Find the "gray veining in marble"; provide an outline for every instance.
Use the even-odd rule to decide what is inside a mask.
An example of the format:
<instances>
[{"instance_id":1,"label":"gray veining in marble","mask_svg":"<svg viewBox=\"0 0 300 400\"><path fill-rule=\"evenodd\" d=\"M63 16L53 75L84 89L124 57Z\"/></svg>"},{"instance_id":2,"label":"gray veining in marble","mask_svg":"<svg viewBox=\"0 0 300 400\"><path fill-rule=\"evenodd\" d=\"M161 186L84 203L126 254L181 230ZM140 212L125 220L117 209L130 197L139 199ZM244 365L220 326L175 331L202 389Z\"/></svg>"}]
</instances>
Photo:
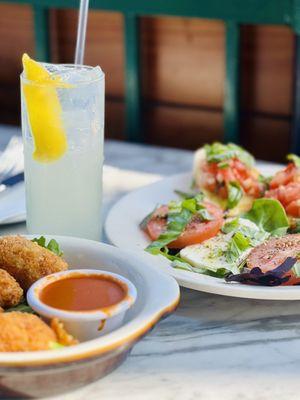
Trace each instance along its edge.
<instances>
[{"instance_id":1,"label":"gray veining in marble","mask_svg":"<svg viewBox=\"0 0 300 400\"><path fill-rule=\"evenodd\" d=\"M298 400L300 396L300 381L299 377L300 361L300 301L261 301L223 297L183 289L181 303L175 314L158 324L152 332L136 345L126 362L117 370L102 380L71 393L51 399L55 400L96 400L100 399L119 400L178 400ZM107 142L106 147L106 164L120 168L166 175L188 170L191 164L192 156L190 152L112 142ZM118 199L118 192L114 188L112 200ZM24 225L18 225L14 230L24 231ZM1 233L12 231L11 227Z\"/></svg>"}]
</instances>

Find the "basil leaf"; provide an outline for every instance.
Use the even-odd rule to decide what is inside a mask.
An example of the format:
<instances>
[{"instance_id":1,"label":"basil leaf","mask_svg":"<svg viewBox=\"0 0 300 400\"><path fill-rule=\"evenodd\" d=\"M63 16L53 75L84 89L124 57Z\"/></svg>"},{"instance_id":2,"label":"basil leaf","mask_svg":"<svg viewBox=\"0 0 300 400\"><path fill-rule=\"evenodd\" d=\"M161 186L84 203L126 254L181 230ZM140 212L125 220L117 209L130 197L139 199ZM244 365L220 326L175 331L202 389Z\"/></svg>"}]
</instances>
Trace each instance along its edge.
<instances>
[{"instance_id":1,"label":"basil leaf","mask_svg":"<svg viewBox=\"0 0 300 400\"><path fill-rule=\"evenodd\" d=\"M287 157L288 160L294 163L297 168L300 168L300 157L294 154L288 154Z\"/></svg>"},{"instance_id":2,"label":"basil leaf","mask_svg":"<svg viewBox=\"0 0 300 400\"><path fill-rule=\"evenodd\" d=\"M223 162L218 163L218 168L223 169L225 169L229 167L229 163L227 161L223 161Z\"/></svg>"},{"instance_id":3,"label":"basil leaf","mask_svg":"<svg viewBox=\"0 0 300 400\"><path fill-rule=\"evenodd\" d=\"M292 270L295 276L298 278L300 277L300 262L296 262L292 268Z\"/></svg>"},{"instance_id":4,"label":"basil leaf","mask_svg":"<svg viewBox=\"0 0 300 400\"><path fill-rule=\"evenodd\" d=\"M219 163L223 163L224 161L229 160L233 158L237 158L238 159L251 168L254 164L254 159L252 155L245 150L239 146L232 143L226 145L218 142L216 142L210 145L205 145L204 147L206 154L206 160L209 162Z\"/></svg>"},{"instance_id":5,"label":"basil leaf","mask_svg":"<svg viewBox=\"0 0 300 400\"><path fill-rule=\"evenodd\" d=\"M229 184L227 186L228 193L227 208L230 209L234 208L239 202L241 199L243 195L243 191L239 183L235 182L229 182Z\"/></svg>"},{"instance_id":6,"label":"basil leaf","mask_svg":"<svg viewBox=\"0 0 300 400\"><path fill-rule=\"evenodd\" d=\"M244 214L243 217L253 222L262 230L270 233L274 236L280 236L285 235L289 226L289 222L284 209L279 201L274 199L266 198L262 198L260 199L256 199L253 203L251 210Z\"/></svg>"},{"instance_id":7,"label":"basil leaf","mask_svg":"<svg viewBox=\"0 0 300 400\"><path fill-rule=\"evenodd\" d=\"M250 239L245 236L240 232L236 232L233 236L231 240L228 245L228 248L225 254L227 262L232 263L234 263L242 254L246 250L251 247Z\"/></svg>"},{"instance_id":8,"label":"basil leaf","mask_svg":"<svg viewBox=\"0 0 300 400\"><path fill-rule=\"evenodd\" d=\"M191 198L193 199L187 199L183 200L181 204L181 208L184 209L188 210L192 213L195 214L197 211L197 203L195 199L196 198Z\"/></svg>"},{"instance_id":9,"label":"basil leaf","mask_svg":"<svg viewBox=\"0 0 300 400\"><path fill-rule=\"evenodd\" d=\"M39 237L41 238L36 238L32 239L32 242L36 242L39 246L46 248L46 238L43 236Z\"/></svg>"},{"instance_id":10,"label":"basil leaf","mask_svg":"<svg viewBox=\"0 0 300 400\"><path fill-rule=\"evenodd\" d=\"M260 174L258 177L258 181L264 185L268 187L269 187L269 185L273 177L271 176L265 176Z\"/></svg>"},{"instance_id":11,"label":"basil leaf","mask_svg":"<svg viewBox=\"0 0 300 400\"><path fill-rule=\"evenodd\" d=\"M260 230L257 232L253 232L252 235L249 231L249 235L244 235L250 238L250 242L252 247L254 247L260 244L266 240L270 237L270 234L271 233ZM241 232L244 233L244 231Z\"/></svg>"},{"instance_id":12,"label":"basil leaf","mask_svg":"<svg viewBox=\"0 0 300 400\"><path fill-rule=\"evenodd\" d=\"M250 243L253 247L261 243L271 235L267 232L258 228L254 223L242 218L236 218L224 224L222 228L222 233L238 232L242 233L245 237L250 239Z\"/></svg>"},{"instance_id":13,"label":"basil leaf","mask_svg":"<svg viewBox=\"0 0 300 400\"><path fill-rule=\"evenodd\" d=\"M49 250L55 254L59 256L63 255L62 254L62 251L61 253L59 245L54 239L51 239L48 244L47 249Z\"/></svg>"},{"instance_id":14,"label":"basil leaf","mask_svg":"<svg viewBox=\"0 0 300 400\"><path fill-rule=\"evenodd\" d=\"M60 247L56 240L55 239L51 239L48 244L47 246L46 242L46 238L43 236L39 237L41 238L36 238L32 239L32 242L36 242L38 245L47 249L58 256L62 256L63 254L63 253L60 249Z\"/></svg>"},{"instance_id":15,"label":"basil leaf","mask_svg":"<svg viewBox=\"0 0 300 400\"><path fill-rule=\"evenodd\" d=\"M173 201L169 202L168 206L169 210L169 213L175 212L179 212L181 211L179 210L186 209L195 214L199 211L203 209L206 209L202 202L203 198L202 194L198 194L192 198L186 198L180 202L181 201Z\"/></svg>"},{"instance_id":16,"label":"basil leaf","mask_svg":"<svg viewBox=\"0 0 300 400\"><path fill-rule=\"evenodd\" d=\"M197 215L200 216L202 222L203 221L209 221L213 220L213 218L206 208L206 207L202 205L198 205Z\"/></svg>"},{"instance_id":17,"label":"basil leaf","mask_svg":"<svg viewBox=\"0 0 300 400\"><path fill-rule=\"evenodd\" d=\"M297 219L293 220L288 230L288 233L292 234L296 233L300 233L300 219Z\"/></svg>"},{"instance_id":18,"label":"basil leaf","mask_svg":"<svg viewBox=\"0 0 300 400\"><path fill-rule=\"evenodd\" d=\"M159 254L165 257L171 261L176 261L174 260L181 261L180 255L176 253L175 255L169 253L172 251L166 247L166 246L159 250L160 251L155 252L155 255L157 255Z\"/></svg>"},{"instance_id":19,"label":"basil leaf","mask_svg":"<svg viewBox=\"0 0 300 400\"><path fill-rule=\"evenodd\" d=\"M34 310L30 307L25 299L23 299L23 301L16 306L12 307L9 308L4 311L7 312L15 312L13 311L24 312L29 313L36 314Z\"/></svg>"},{"instance_id":20,"label":"basil leaf","mask_svg":"<svg viewBox=\"0 0 300 400\"><path fill-rule=\"evenodd\" d=\"M190 192L186 192L178 190L173 191L180 197L183 199L191 199L198 195L200 195L202 198L203 201L204 195L201 191L200 193Z\"/></svg>"},{"instance_id":21,"label":"basil leaf","mask_svg":"<svg viewBox=\"0 0 300 400\"><path fill-rule=\"evenodd\" d=\"M193 267L187 262L180 259L177 259L172 262L172 267L179 269L186 270L190 272L195 272L204 273L205 271L205 269L194 267Z\"/></svg>"},{"instance_id":22,"label":"basil leaf","mask_svg":"<svg viewBox=\"0 0 300 400\"><path fill-rule=\"evenodd\" d=\"M205 274L210 276L220 278L224 278L230 271L226 270L228 269L222 268L220 268L215 271L210 270L206 270Z\"/></svg>"},{"instance_id":23,"label":"basil leaf","mask_svg":"<svg viewBox=\"0 0 300 400\"><path fill-rule=\"evenodd\" d=\"M186 262L180 259L178 260L173 261L172 266L174 268L184 270L191 272L207 275L214 277L223 278L227 275L230 271L224 268L220 268L215 271L210 270L203 268L195 267Z\"/></svg>"},{"instance_id":24,"label":"basil leaf","mask_svg":"<svg viewBox=\"0 0 300 400\"><path fill-rule=\"evenodd\" d=\"M232 220L228 222L227 222L223 225L222 229L221 229L224 234L229 233L233 231L237 230L238 227L239 229L239 220L240 219L236 218Z\"/></svg>"}]
</instances>

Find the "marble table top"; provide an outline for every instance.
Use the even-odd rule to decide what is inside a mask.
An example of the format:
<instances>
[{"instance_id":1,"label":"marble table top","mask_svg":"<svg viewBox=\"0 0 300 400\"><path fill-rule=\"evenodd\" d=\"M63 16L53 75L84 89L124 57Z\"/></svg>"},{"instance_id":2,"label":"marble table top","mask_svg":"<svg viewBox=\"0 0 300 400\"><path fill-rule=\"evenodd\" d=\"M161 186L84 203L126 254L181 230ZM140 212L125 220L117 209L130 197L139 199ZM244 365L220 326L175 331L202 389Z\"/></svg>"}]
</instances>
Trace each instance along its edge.
<instances>
[{"instance_id":1,"label":"marble table top","mask_svg":"<svg viewBox=\"0 0 300 400\"><path fill-rule=\"evenodd\" d=\"M300 301L261 301L224 297L182 289L180 307L173 315L158 324L152 332L136 345L125 363L110 375L101 380L74 392L50 398L54 400L95 400L99 399L114 400L177 400L292 400L300 398L300 381L297 376L300 368ZM192 153L187 151L145 146L109 141L105 147L105 162L107 166L104 173L104 213L122 195L130 190L158 179L160 175L168 175L189 170L192 160ZM0 229L0 234L25 231L24 223ZM0 130L0 146L6 142L5 136L15 131Z\"/></svg>"}]
</instances>

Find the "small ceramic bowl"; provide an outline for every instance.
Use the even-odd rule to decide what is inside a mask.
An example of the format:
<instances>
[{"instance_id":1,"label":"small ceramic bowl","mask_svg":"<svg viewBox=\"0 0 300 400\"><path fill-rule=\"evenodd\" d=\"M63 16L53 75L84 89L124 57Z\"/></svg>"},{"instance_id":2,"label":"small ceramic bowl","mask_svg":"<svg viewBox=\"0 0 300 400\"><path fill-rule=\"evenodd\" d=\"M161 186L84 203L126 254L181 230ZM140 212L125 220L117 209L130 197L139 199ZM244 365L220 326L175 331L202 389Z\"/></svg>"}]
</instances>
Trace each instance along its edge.
<instances>
[{"instance_id":1,"label":"small ceramic bowl","mask_svg":"<svg viewBox=\"0 0 300 400\"><path fill-rule=\"evenodd\" d=\"M108 333L120 327L124 319L127 310L133 305L136 300L137 292L135 286L127 279L121 275L106 271L93 269L76 269L55 273L40 279L32 285L27 294L27 300L30 306L39 314L48 319L56 317L61 321L68 332L81 342L93 339ZM87 311L70 311L54 308L45 304L40 298L41 292L50 284L59 280L70 277L83 276L91 276L110 277L125 289L125 297L118 303L102 309Z\"/></svg>"}]
</instances>

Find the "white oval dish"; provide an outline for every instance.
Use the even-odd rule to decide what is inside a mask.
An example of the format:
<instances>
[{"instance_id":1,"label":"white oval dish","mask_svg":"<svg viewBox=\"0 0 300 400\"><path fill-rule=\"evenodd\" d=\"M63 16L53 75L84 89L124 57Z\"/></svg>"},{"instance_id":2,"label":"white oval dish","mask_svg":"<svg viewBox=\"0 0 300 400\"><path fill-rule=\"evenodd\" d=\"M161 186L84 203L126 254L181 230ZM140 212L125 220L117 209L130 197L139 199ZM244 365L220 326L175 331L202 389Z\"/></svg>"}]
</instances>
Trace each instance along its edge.
<instances>
[{"instance_id":1,"label":"white oval dish","mask_svg":"<svg viewBox=\"0 0 300 400\"><path fill-rule=\"evenodd\" d=\"M191 173L185 173L176 175L166 178L137 190L131 192L116 203L111 209L105 223L105 228L106 234L110 242L121 248L126 248L132 250L144 250L149 243L149 238L140 230L139 223L159 204L164 204L177 197L173 190L189 191L192 178ZM164 257L159 255L151 255L144 252L145 259L151 259L161 270L174 277L181 286L200 291L223 295L236 297L269 300L300 300L300 286L295 286L267 287L244 285L237 283L227 283L222 279L178 269L173 268L170 261ZM268 163L259 163L257 165L261 172L268 176L274 173L282 167L281 165Z\"/></svg>"},{"instance_id":2,"label":"white oval dish","mask_svg":"<svg viewBox=\"0 0 300 400\"><path fill-rule=\"evenodd\" d=\"M175 280L154 267L152 262L145 260L142 253L123 250L110 245L84 239L51 235L46 237L49 241L52 237L60 244L65 260L69 263L70 269L84 268L86 266L93 269L101 269L105 265L107 271L119 274L131 281L142 296L138 295L135 303L126 314L123 326L99 338L80 343L77 345L54 350L27 352L0 352L0 369L1 381L0 396L7 398L11 396L20 398L35 397L39 398L60 393L80 387L98 379L106 375L122 363L133 346L140 339L162 318L175 310L179 301L179 287ZM27 236L30 240L34 236Z\"/></svg>"},{"instance_id":3,"label":"white oval dish","mask_svg":"<svg viewBox=\"0 0 300 400\"><path fill-rule=\"evenodd\" d=\"M137 292L135 286L127 279L121 275L106 271L91 269L78 269L65 271L52 274L40 279L33 284L27 293L27 300L29 305L40 315L49 319L57 317L61 321L68 332L81 342L93 339L108 333L120 327L124 321L125 313L136 302ZM74 274L78 275L90 275L109 276L126 287L126 295L123 300L118 303L104 309L93 310L89 311L70 311L54 308L47 305L40 300L40 293L45 287L54 282L61 279L74 276Z\"/></svg>"}]
</instances>

